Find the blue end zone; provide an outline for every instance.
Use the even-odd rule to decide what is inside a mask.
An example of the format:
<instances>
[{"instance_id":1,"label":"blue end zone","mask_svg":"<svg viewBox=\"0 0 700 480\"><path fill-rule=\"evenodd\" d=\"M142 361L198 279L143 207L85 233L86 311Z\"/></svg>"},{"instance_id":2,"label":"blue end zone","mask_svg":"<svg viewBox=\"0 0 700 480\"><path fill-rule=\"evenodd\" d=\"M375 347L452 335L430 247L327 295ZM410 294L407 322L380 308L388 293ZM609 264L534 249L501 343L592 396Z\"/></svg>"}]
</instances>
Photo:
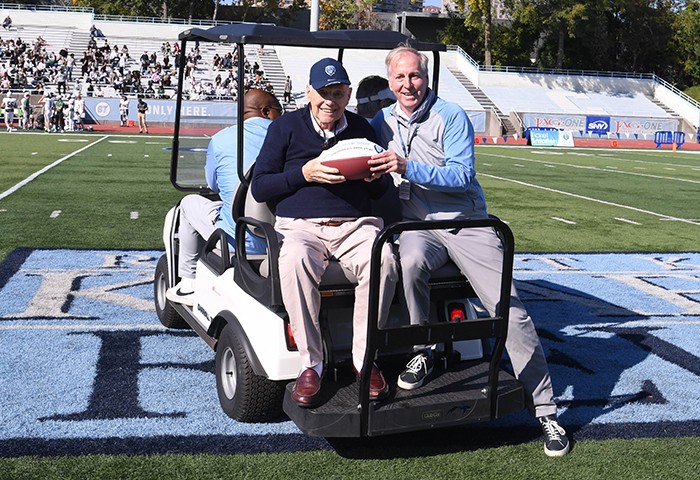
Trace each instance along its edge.
<instances>
[{"instance_id":1,"label":"blue end zone","mask_svg":"<svg viewBox=\"0 0 700 480\"><path fill-rule=\"evenodd\" d=\"M252 453L298 451L338 448L334 442L305 436L287 419L265 424L243 424L232 421L221 412L216 395L212 352L193 332L164 330L153 311L152 276L161 251L17 250L7 256L0 269L0 456L42 455L172 453ZM700 340L700 253L641 254L523 254L516 256L515 277L521 295L538 329L552 374L561 423L578 439L687 436L700 436ZM533 419L524 413L489 423L421 434L431 445L465 449L539 439L541 432ZM397 445L413 441L411 434L382 439Z\"/></svg>"}]
</instances>

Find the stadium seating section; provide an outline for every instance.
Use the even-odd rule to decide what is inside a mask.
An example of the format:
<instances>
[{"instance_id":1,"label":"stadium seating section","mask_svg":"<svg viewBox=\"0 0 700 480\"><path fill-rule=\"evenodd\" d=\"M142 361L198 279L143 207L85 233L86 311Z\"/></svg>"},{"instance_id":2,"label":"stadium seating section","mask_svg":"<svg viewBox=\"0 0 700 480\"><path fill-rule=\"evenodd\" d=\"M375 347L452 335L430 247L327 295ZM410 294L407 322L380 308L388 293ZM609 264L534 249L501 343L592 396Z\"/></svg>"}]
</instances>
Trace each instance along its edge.
<instances>
[{"instance_id":1,"label":"stadium seating section","mask_svg":"<svg viewBox=\"0 0 700 480\"><path fill-rule=\"evenodd\" d=\"M72 80L67 82L67 92L91 96L116 97L123 93L132 98L140 92L151 98L172 98L176 90L177 60L172 51L179 35L188 25L129 21L95 21L92 13L19 10L2 10L0 16L12 15L13 28L0 31L0 85L5 91L8 83L15 94L30 90L34 95L58 90L67 54L75 56ZM440 75L440 96L462 106L466 111L497 114L504 118L511 114L541 113L551 115L601 115L661 119L680 118L654 97L654 81L647 79L546 75L506 72L481 72L476 87L460 72L463 62L458 51L451 50L442 56ZM293 86L292 101L285 105L288 109L304 105L308 71L313 61L335 53L323 48L303 50L287 47L246 48L248 66L245 77L246 84L272 90L281 100L286 76L291 78ZM228 55L230 61L236 53L233 46L201 44L198 49L188 43L187 50L191 58L186 65L185 90L191 100L235 100L234 73L223 58ZM343 57L354 85L367 75L384 74L384 52L347 51ZM20 38L26 45L26 51L32 50L36 53L30 57L25 52L24 75L20 75L16 59L12 54ZM84 56L94 56L97 49L103 53L102 59L97 58L85 69L81 66ZM141 56L156 56L142 63ZM128 58L119 59L128 48ZM44 71L36 70L41 62Z\"/></svg>"}]
</instances>

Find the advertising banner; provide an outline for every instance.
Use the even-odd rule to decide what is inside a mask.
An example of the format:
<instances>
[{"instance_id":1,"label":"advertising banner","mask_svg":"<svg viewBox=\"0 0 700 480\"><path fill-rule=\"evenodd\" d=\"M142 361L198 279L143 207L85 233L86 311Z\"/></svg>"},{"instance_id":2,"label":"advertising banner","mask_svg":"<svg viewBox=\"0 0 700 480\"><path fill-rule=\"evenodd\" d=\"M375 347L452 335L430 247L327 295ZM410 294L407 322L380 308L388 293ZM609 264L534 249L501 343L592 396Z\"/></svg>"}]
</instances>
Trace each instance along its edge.
<instances>
[{"instance_id":1,"label":"advertising banner","mask_svg":"<svg viewBox=\"0 0 700 480\"><path fill-rule=\"evenodd\" d=\"M563 147L567 146L574 147L573 134L569 131L563 131L549 128L543 129L532 128L528 130L529 140L529 144L533 146L558 146Z\"/></svg>"},{"instance_id":2,"label":"advertising banner","mask_svg":"<svg viewBox=\"0 0 700 480\"><path fill-rule=\"evenodd\" d=\"M237 102L206 102L184 101L181 110L181 121L187 123L200 123L204 124L211 123L234 123L237 116ZM104 121L113 121L118 122L120 118L119 109L119 98L107 98L85 97L86 118L97 123ZM174 123L176 102L172 100L165 100L145 99L148 106L147 118L149 122L160 123ZM137 121L137 99L130 99L128 119Z\"/></svg>"},{"instance_id":3,"label":"advertising banner","mask_svg":"<svg viewBox=\"0 0 700 480\"><path fill-rule=\"evenodd\" d=\"M607 135L610 130L610 116L586 116L586 133L592 134L603 135Z\"/></svg>"}]
</instances>

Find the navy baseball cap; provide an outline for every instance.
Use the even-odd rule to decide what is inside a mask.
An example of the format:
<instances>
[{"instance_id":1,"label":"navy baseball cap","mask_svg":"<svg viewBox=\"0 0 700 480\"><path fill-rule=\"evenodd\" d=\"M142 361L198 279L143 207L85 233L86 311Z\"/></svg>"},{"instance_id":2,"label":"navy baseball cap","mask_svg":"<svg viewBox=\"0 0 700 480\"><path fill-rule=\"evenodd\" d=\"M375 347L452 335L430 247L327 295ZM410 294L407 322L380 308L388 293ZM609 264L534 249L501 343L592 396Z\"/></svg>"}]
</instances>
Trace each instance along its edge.
<instances>
[{"instance_id":1,"label":"navy baseball cap","mask_svg":"<svg viewBox=\"0 0 700 480\"><path fill-rule=\"evenodd\" d=\"M351 83L345 69L341 63L334 59L330 58L324 58L315 63L311 68L310 75L309 84L316 90L320 89L329 85L338 84L343 84L350 85Z\"/></svg>"}]
</instances>

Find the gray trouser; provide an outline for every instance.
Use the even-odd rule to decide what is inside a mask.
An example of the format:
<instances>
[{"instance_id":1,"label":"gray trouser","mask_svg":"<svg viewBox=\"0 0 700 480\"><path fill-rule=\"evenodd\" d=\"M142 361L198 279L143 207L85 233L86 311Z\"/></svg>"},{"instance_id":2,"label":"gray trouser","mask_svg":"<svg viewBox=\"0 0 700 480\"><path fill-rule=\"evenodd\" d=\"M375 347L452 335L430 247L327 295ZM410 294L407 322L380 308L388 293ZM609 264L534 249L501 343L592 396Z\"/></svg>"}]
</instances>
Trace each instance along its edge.
<instances>
[{"instance_id":1,"label":"gray trouser","mask_svg":"<svg viewBox=\"0 0 700 480\"><path fill-rule=\"evenodd\" d=\"M482 303L490 314L494 316L500 295L500 285L503 257L501 241L491 228L461 229L456 235L443 230L404 232L400 238L400 255L405 296L412 325L429 322L430 297L427 283L431 272L443 265L451 258L470 282ZM534 325L517 294L516 288L512 284L506 347L516 377L524 386L529 409L536 417L556 414L556 405L553 399L553 391L546 359Z\"/></svg>"},{"instance_id":2,"label":"gray trouser","mask_svg":"<svg viewBox=\"0 0 700 480\"><path fill-rule=\"evenodd\" d=\"M323 362L323 349L319 318L321 296L318 286L331 257L336 259L346 268L354 273L358 280L355 295L353 318L353 338L352 355L357 368L361 366L366 350L371 247L384 222L375 217L363 217L335 226L321 226L318 222L329 219L300 219L278 218L274 227L282 239L279 262L282 295L296 342L301 356L303 368L311 368ZM379 323L385 323L398 279L397 265L391 246L385 243L382 253Z\"/></svg>"},{"instance_id":3,"label":"gray trouser","mask_svg":"<svg viewBox=\"0 0 700 480\"><path fill-rule=\"evenodd\" d=\"M219 214L219 209L223 202L219 201L212 201L200 195L192 194L183 198L180 204L180 224L178 232L180 244L179 257L179 277L195 279L196 264L205 241L209 238L216 228L215 224Z\"/></svg>"}]
</instances>

